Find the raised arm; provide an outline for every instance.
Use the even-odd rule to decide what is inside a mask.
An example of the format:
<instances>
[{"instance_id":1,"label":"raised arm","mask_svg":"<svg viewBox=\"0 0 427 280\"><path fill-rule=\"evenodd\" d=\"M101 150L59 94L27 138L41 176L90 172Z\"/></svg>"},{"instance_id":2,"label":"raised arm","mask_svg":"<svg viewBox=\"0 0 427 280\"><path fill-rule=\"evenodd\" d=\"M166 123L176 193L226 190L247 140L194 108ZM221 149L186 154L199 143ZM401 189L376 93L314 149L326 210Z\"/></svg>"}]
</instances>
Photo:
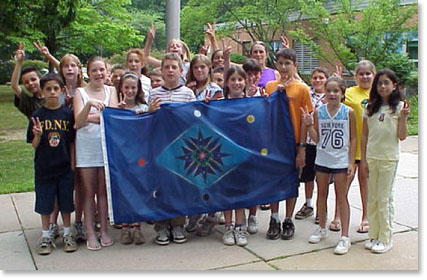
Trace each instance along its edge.
<instances>
[{"instance_id":1,"label":"raised arm","mask_svg":"<svg viewBox=\"0 0 427 280\"><path fill-rule=\"evenodd\" d=\"M224 61L224 78L226 73L227 73L231 66L230 53L231 55L231 46L226 46L223 51Z\"/></svg>"},{"instance_id":2,"label":"raised arm","mask_svg":"<svg viewBox=\"0 0 427 280\"><path fill-rule=\"evenodd\" d=\"M51 54L50 54L49 50L46 46L42 46L39 41L34 41L33 44L39 51L53 66L54 67L59 70L60 61L59 61Z\"/></svg>"},{"instance_id":3,"label":"raised arm","mask_svg":"<svg viewBox=\"0 0 427 280\"><path fill-rule=\"evenodd\" d=\"M207 28L205 32L207 35L209 39L211 45L213 49L213 51L218 50L219 48L216 38L214 27L209 23L207 23Z\"/></svg>"},{"instance_id":4,"label":"raised arm","mask_svg":"<svg viewBox=\"0 0 427 280\"><path fill-rule=\"evenodd\" d=\"M24 45L20 42L19 45L18 49L15 53L15 61L16 61L14 69L12 74L11 81L11 86L15 94L19 99L21 96L22 89L19 85L20 74L23 62L25 60L25 56Z\"/></svg>"},{"instance_id":5,"label":"raised arm","mask_svg":"<svg viewBox=\"0 0 427 280\"><path fill-rule=\"evenodd\" d=\"M150 57L151 49L152 45L154 41L156 30L154 23L152 23L151 28L148 30L147 35L147 39L143 49L144 55L145 56L147 60L147 64L148 64L155 68L161 66L161 61L151 56Z\"/></svg>"}]
</instances>

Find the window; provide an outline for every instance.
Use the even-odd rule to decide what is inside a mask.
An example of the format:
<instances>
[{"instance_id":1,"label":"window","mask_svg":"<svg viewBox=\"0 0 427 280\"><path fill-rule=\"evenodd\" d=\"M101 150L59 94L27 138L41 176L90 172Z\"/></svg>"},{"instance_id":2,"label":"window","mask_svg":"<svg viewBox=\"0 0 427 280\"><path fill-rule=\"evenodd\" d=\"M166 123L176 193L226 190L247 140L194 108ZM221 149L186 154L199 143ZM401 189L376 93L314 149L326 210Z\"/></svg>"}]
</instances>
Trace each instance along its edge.
<instances>
[{"instance_id":1,"label":"window","mask_svg":"<svg viewBox=\"0 0 427 280\"><path fill-rule=\"evenodd\" d=\"M310 74L313 68L318 67L319 63L319 59L313 56L312 57L313 52L310 46L302 44L301 42L295 41L294 42L293 47L297 54L297 61L298 65L297 65L299 73L304 74Z\"/></svg>"},{"instance_id":2,"label":"window","mask_svg":"<svg viewBox=\"0 0 427 280\"><path fill-rule=\"evenodd\" d=\"M282 44L282 42L280 41L272 41L270 45L271 49L272 52L275 53L281 48Z\"/></svg>"}]
</instances>

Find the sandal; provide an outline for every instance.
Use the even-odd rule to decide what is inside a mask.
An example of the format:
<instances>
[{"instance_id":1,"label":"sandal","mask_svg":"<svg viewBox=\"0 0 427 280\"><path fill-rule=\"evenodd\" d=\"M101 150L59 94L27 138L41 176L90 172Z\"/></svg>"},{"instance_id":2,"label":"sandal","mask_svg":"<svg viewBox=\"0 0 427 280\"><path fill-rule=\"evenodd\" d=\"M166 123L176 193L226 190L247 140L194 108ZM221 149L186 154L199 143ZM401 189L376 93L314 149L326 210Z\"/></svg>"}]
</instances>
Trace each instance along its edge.
<instances>
[{"instance_id":1,"label":"sandal","mask_svg":"<svg viewBox=\"0 0 427 280\"><path fill-rule=\"evenodd\" d=\"M339 231L341 230L341 226L340 221L332 221L329 226L329 230L334 231Z\"/></svg>"},{"instance_id":2,"label":"sandal","mask_svg":"<svg viewBox=\"0 0 427 280\"><path fill-rule=\"evenodd\" d=\"M109 247L113 245L115 243L113 242L115 241L111 240L108 242L104 243L101 237L101 242L100 242L102 247Z\"/></svg>"},{"instance_id":3,"label":"sandal","mask_svg":"<svg viewBox=\"0 0 427 280\"><path fill-rule=\"evenodd\" d=\"M362 222L359 227L357 231L359 233L368 233L369 229L369 222L365 222L367 221L363 222Z\"/></svg>"},{"instance_id":4,"label":"sandal","mask_svg":"<svg viewBox=\"0 0 427 280\"><path fill-rule=\"evenodd\" d=\"M101 246L97 241L97 246L93 247L90 247L89 242L89 240L87 240L86 243L87 249L91 251L97 251L101 250L102 247Z\"/></svg>"}]
</instances>

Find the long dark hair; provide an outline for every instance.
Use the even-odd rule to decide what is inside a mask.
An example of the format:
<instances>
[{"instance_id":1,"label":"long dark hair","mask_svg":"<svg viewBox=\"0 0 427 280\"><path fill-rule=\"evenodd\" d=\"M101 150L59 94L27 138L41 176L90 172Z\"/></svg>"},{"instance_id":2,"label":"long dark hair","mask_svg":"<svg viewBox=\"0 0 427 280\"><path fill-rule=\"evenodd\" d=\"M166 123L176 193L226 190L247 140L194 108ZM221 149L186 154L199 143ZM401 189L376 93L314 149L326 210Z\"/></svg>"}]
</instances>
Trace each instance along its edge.
<instances>
[{"instance_id":1,"label":"long dark hair","mask_svg":"<svg viewBox=\"0 0 427 280\"><path fill-rule=\"evenodd\" d=\"M395 84L396 88L392 92L388 100L388 106L392 109L392 113L395 113L399 103L403 98L398 86L398 82L396 74L392 70L388 69L382 69L376 73L375 77L373 81L370 93L368 105L367 106L368 116L371 116L378 112L382 104L382 99L378 92L377 87L378 81L381 76L385 75Z\"/></svg>"},{"instance_id":2,"label":"long dark hair","mask_svg":"<svg viewBox=\"0 0 427 280\"><path fill-rule=\"evenodd\" d=\"M119 84L119 88L120 94L124 94L122 92L122 86L125 80L130 78L131 79L136 80L137 82L138 87L136 96L135 97L135 102L137 105L142 104L147 104L145 100L145 94L142 88L142 85L140 80L136 74L132 72L126 72L121 78Z\"/></svg>"},{"instance_id":3,"label":"long dark hair","mask_svg":"<svg viewBox=\"0 0 427 280\"><path fill-rule=\"evenodd\" d=\"M236 73L242 77L243 77L246 83L247 79L247 75L245 71L239 66L231 66L225 74L224 85L224 97L225 99L229 99L229 96L230 90L227 85L228 81L233 74ZM245 97L246 97L246 93L244 88L243 92Z\"/></svg>"}]
</instances>

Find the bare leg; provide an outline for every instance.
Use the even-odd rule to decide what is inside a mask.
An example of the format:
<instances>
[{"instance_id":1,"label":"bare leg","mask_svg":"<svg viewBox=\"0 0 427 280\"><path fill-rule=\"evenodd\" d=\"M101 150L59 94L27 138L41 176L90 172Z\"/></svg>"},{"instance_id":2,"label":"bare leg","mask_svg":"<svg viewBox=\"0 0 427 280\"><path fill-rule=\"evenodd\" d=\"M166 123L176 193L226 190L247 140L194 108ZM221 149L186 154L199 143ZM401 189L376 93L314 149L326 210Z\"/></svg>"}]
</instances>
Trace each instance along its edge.
<instances>
[{"instance_id":1,"label":"bare leg","mask_svg":"<svg viewBox=\"0 0 427 280\"><path fill-rule=\"evenodd\" d=\"M327 214L327 197L329 185L329 181L330 175L329 173L316 172L316 177L318 189L317 209L317 213L319 218L319 226L322 228L326 228Z\"/></svg>"},{"instance_id":2,"label":"bare leg","mask_svg":"<svg viewBox=\"0 0 427 280\"><path fill-rule=\"evenodd\" d=\"M63 226L66 227L70 227L71 225L71 213L62 213L61 211L62 222L63 220Z\"/></svg>"},{"instance_id":3,"label":"bare leg","mask_svg":"<svg viewBox=\"0 0 427 280\"><path fill-rule=\"evenodd\" d=\"M286 200L286 212L285 217L287 218L291 218L292 220L294 210L295 208L297 198L290 198Z\"/></svg>"},{"instance_id":4,"label":"bare leg","mask_svg":"<svg viewBox=\"0 0 427 280\"><path fill-rule=\"evenodd\" d=\"M367 175L365 171L360 169L358 163L358 177L360 189L361 198L362 206L362 224L364 223L368 223L367 214L367 208L368 192Z\"/></svg>"},{"instance_id":5,"label":"bare leg","mask_svg":"<svg viewBox=\"0 0 427 280\"><path fill-rule=\"evenodd\" d=\"M59 208L58 203L56 197L55 200L54 209L50 216L50 221L48 221L52 224L57 224L57 220L59 213Z\"/></svg>"},{"instance_id":6,"label":"bare leg","mask_svg":"<svg viewBox=\"0 0 427 280\"><path fill-rule=\"evenodd\" d=\"M48 231L49 230L49 226L50 220L51 215L41 215L42 230L44 231Z\"/></svg>"},{"instance_id":7,"label":"bare leg","mask_svg":"<svg viewBox=\"0 0 427 280\"><path fill-rule=\"evenodd\" d=\"M348 232L350 216L350 210L347 196L348 194L349 185L347 183L347 174L345 173L339 173L334 175L335 179L335 190L337 199L339 206L341 217L342 230L341 235L344 236L348 237Z\"/></svg>"},{"instance_id":8,"label":"bare leg","mask_svg":"<svg viewBox=\"0 0 427 280\"><path fill-rule=\"evenodd\" d=\"M279 209L279 202L273 202L271 203L270 204L271 214L276 213L278 213Z\"/></svg>"},{"instance_id":9,"label":"bare leg","mask_svg":"<svg viewBox=\"0 0 427 280\"><path fill-rule=\"evenodd\" d=\"M223 210L225 221L225 225L227 226L232 225L232 210L225 210L224 212Z\"/></svg>"},{"instance_id":10,"label":"bare leg","mask_svg":"<svg viewBox=\"0 0 427 280\"><path fill-rule=\"evenodd\" d=\"M112 241L108 234L108 205L106 187L105 183L105 179L104 168L97 168L97 200L98 216L100 220L101 228L100 233L101 231L101 239L103 244L108 244Z\"/></svg>"},{"instance_id":11,"label":"bare leg","mask_svg":"<svg viewBox=\"0 0 427 280\"><path fill-rule=\"evenodd\" d=\"M99 243L96 236L94 227L95 211L95 199L94 201L96 191L97 179L97 168L79 168L80 170L81 180L82 186L84 193L84 204L83 202L84 207L85 225L87 236L87 243L91 248L95 248L100 247Z\"/></svg>"},{"instance_id":12,"label":"bare leg","mask_svg":"<svg viewBox=\"0 0 427 280\"><path fill-rule=\"evenodd\" d=\"M249 208L249 216L256 216L257 211L257 207L259 206L253 206Z\"/></svg>"},{"instance_id":13,"label":"bare leg","mask_svg":"<svg viewBox=\"0 0 427 280\"><path fill-rule=\"evenodd\" d=\"M236 225L244 225L245 221L244 222L245 216L245 211L244 213L245 209L243 208L239 209L235 209L235 221Z\"/></svg>"},{"instance_id":14,"label":"bare leg","mask_svg":"<svg viewBox=\"0 0 427 280\"><path fill-rule=\"evenodd\" d=\"M80 175L79 168L76 168L75 175L74 193L75 211L75 223L82 222L83 208L83 202L84 200L82 187Z\"/></svg>"}]
</instances>

